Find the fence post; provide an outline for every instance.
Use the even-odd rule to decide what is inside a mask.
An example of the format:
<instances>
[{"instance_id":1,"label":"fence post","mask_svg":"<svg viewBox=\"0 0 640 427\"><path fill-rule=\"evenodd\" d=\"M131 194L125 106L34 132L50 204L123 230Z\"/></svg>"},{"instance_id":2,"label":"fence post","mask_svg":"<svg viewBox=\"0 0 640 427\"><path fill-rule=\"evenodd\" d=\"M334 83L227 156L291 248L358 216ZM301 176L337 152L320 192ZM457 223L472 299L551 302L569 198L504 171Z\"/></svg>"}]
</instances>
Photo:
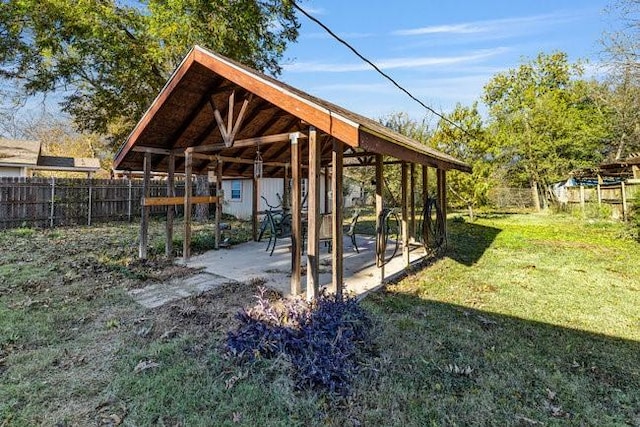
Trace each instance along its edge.
<instances>
[{"instance_id":1,"label":"fence post","mask_svg":"<svg viewBox=\"0 0 640 427\"><path fill-rule=\"evenodd\" d=\"M50 228L53 228L54 226L55 203L55 177L51 177L51 196L50 217Z\"/></svg>"},{"instance_id":2,"label":"fence post","mask_svg":"<svg viewBox=\"0 0 640 427\"><path fill-rule=\"evenodd\" d=\"M88 177L88 210L87 225L91 227L92 215L92 179Z\"/></svg>"},{"instance_id":3,"label":"fence post","mask_svg":"<svg viewBox=\"0 0 640 427\"><path fill-rule=\"evenodd\" d=\"M585 190L583 185L582 185L579 187L580 191L580 203L583 216L585 213Z\"/></svg>"},{"instance_id":4,"label":"fence post","mask_svg":"<svg viewBox=\"0 0 640 427\"><path fill-rule=\"evenodd\" d=\"M130 178L129 177L128 184L128 221L131 222L132 216L132 182Z\"/></svg>"},{"instance_id":5,"label":"fence post","mask_svg":"<svg viewBox=\"0 0 640 427\"><path fill-rule=\"evenodd\" d=\"M601 206L602 202L601 185L599 182L597 185L597 189L598 205Z\"/></svg>"},{"instance_id":6,"label":"fence post","mask_svg":"<svg viewBox=\"0 0 640 427\"><path fill-rule=\"evenodd\" d=\"M627 221L627 201L625 187L625 183L621 181L621 195L622 199L623 215L623 221Z\"/></svg>"}]
</instances>

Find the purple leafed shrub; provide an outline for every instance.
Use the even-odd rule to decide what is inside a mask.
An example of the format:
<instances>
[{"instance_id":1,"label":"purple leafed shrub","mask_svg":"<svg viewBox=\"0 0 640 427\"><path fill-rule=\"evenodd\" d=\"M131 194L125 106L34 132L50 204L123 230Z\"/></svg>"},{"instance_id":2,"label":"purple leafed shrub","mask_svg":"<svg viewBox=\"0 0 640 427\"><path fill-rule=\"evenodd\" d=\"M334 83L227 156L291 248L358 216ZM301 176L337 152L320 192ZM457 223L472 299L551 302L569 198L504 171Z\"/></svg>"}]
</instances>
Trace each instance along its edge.
<instances>
[{"instance_id":1,"label":"purple leafed shrub","mask_svg":"<svg viewBox=\"0 0 640 427\"><path fill-rule=\"evenodd\" d=\"M324 389L334 394L345 396L349 394L351 383L358 371L358 358L372 348L371 320L355 298L345 297L340 300L334 295L323 293L313 302L309 303L299 300L289 300L272 303L265 298L264 293L258 297L258 303L252 309L240 311L237 316L241 323L235 331L228 332L226 347L229 353L244 362L262 358L270 358L282 355L290 361L293 367L297 387L301 389L312 388Z\"/></svg>"}]
</instances>

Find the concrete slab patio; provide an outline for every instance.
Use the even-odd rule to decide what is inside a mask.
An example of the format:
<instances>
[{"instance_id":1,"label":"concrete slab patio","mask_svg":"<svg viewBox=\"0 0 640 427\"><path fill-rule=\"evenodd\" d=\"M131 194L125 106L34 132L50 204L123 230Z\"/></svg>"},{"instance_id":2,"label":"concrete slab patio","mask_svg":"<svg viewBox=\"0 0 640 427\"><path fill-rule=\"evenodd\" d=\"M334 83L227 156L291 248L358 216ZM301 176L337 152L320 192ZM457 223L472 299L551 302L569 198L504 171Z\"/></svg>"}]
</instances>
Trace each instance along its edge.
<instances>
[{"instance_id":1,"label":"concrete slab patio","mask_svg":"<svg viewBox=\"0 0 640 427\"><path fill-rule=\"evenodd\" d=\"M187 265L193 268L201 268L205 272L239 282L255 279L265 280L265 285L275 289L287 296L290 292L291 261L290 240L280 239L272 257L266 250L267 242L249 242L232 246L226 249L210 251L191 258ZM375 240L373 236L362 236L357 236L358 254L353 248L350 238L344 237L344 288L346 292L361 295L380 286L378 269L375 265ZM331 270L331 255L326 246L320 244L320 287L330 287L332 279ZM406 267L400 247L395 257L385 265L385 280L401 272ZM411 263L422 259L427 252L420 246L415 246L410 253ZM303 272L302 283L303 292L307 281L304 272L306 268L306 256L302 255ZM387 246L387 257L392 256L394 245Z\"/></svg>"}]
</instances>

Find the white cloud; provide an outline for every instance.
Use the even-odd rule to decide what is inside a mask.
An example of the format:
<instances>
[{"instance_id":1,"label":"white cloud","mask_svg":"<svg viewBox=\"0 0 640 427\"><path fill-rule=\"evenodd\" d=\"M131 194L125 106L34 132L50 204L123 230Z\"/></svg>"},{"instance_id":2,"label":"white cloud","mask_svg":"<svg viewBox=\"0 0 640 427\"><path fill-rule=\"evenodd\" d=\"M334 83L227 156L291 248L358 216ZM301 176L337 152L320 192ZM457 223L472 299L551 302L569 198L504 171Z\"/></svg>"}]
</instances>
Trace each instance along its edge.
<instances>
[{"instance_id":1,"label":"white cloud","mask_svg":"<svg viewBox=\"0 0 640 427\"><path fill-rule=\"evenodd\" d=\"M338 33L338 36L344 39L350 40L368 38L375 35L372 33L349 32L351 33ZM326 32L315 32L301 35L301 38L308 39L332 39L332 36Z\"/></svg>"},{"instance_id":2,"label":"white cloud","mask_svg":"<svg viewBox=\"0 0 640 427\"><path fill-rule=\"evenodd\" d=\"M379 68L388 70L393 69L404 69L427 68L480 61L506 52L509 49L502 47L480 50L465 55L432 57L407 57L382 59L373 61ZM288 72L298 72L302 73L317 72L354 72L371 70L371 66L363 62L355 63L341 63L303 62L296 62L284 65L283 69Z\"/></svg>"},{"instance_id":3,"label":"white cloud","mask_svg":"<svg viewBox=\"0 0 640 427\"><path fill-rule=\"evenodd\" d=\"M570 22L580 19L580 14L556 13L554 14L549 14L489 20L464 23L440 25L428 26L417 28L399 30L392 32L392 35L401 36L412 36L442 34L467 34L498 33L502 34L510 32L520 33L526 31L534 27L542 28L547 26Z\"/></svg>"}]
</instances>

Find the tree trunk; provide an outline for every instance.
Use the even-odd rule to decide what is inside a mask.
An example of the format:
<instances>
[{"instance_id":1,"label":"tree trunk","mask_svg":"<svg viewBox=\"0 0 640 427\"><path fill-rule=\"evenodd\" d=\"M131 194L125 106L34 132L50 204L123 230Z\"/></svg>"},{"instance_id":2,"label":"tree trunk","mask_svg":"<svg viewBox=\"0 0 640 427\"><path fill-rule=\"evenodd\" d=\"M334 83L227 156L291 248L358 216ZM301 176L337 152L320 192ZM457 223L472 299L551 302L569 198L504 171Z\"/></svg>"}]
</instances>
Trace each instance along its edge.
<instances>
[{"instance_id":1,"label":"tree trunk","mask_svg":"<svg viewBox=\"0 0 640 427\"><path fill-rule=\"evenodd\" d=\"M535 206L536 211L540 212L541 211L541 207L537 181L533 180L531 180L531 188L533 200L534 208Z\"/></svg>"},{"instance_id":2,"label":"tree trunk","mask_svg":"<svg viewBox=\"0 0 640 427\"><path fill-rule=\"evenodd\" d=\"M209 188L210 188L207 175L197 175L195 182L195 190L196 196L209 196ZM197 204L196 207L195 217L194 220L198 222L207 222L209 215L209 204Z\"/></svg>"},{"instance_id":3,"label":"tree trunk","mask_svg":"<svg viewBox=\"0 0 640 427\"><path fill-rule=\"evenodd\" d=\"M470 222L474 222L475 219L474 216L473 204L472 203L468 203L467 206L468 206L468 210L470 221Z\"/></svg>"}]
</instances>

